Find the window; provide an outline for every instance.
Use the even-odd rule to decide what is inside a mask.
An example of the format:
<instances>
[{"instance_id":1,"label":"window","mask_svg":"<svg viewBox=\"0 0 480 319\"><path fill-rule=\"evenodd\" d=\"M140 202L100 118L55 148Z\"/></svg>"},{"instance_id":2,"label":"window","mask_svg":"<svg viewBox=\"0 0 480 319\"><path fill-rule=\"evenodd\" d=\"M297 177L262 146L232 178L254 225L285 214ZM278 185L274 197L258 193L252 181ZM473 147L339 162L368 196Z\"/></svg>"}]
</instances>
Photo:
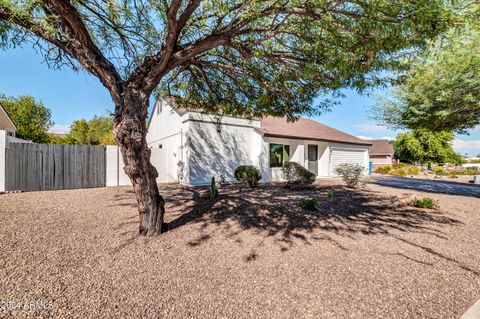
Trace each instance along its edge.
<instances>
[{"instance_id":1,"label":"window","mask_svg":"<svg viewBox=\"0 0 480 319\"><path fill-rule=\"evenodd\" d=\"M288 162L290 158L290 149L289 145L277 144L270 144L270 167L282 167L284 163Z\"/></svg>"}]
</instances>

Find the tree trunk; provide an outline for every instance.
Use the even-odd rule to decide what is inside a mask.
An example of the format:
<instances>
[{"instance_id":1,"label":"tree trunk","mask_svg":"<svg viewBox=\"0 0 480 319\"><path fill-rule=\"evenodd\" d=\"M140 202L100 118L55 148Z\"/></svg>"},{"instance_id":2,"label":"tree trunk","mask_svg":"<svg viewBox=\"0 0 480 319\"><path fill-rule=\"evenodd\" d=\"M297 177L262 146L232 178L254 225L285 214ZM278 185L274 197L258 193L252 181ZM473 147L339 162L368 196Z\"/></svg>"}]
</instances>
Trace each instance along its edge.
<instances>
[{"instance_id":1,"label":"tree trunk","mask_svg":"<svg viewBox=\"0 0 480 319\"><path fill-rule=\"evenodd\" d=\"M125 165L124 170L131 180L136 196L140 222L139 231L141 235L151 236L161 234L164 230L164 200L159 193L156 181L158 174L156 169L150 162L150 156L151 152L146 142L146 129L145 120L147 116L148 104L148 96L141 91L130 89L129 91L125 91L116 107L113 129L116 139L119 144Z\"/></svg>"}]
</instances>

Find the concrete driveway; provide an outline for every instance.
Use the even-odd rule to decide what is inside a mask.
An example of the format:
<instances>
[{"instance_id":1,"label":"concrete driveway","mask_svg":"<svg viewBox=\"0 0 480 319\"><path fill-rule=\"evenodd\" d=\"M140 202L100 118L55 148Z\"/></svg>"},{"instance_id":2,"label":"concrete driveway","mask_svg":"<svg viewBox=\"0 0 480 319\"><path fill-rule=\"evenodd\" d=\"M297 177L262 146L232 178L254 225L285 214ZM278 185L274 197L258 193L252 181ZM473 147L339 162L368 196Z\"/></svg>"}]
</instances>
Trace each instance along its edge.
<instances>
[{"instance_id":1,"label":"concrete driveway","mask_svg":"<svg viewBox=\"0 0 480 319\"><path fill-rule=\"evenodd\" d=\"M396 177L390 176L378 176L373 179L372 183L384 186L406 189L429 192L465 196L480 197L480 187L475 185L468 185L456 183L441 181L424 180L420 179Z\"/></svg>"}]
</instances>

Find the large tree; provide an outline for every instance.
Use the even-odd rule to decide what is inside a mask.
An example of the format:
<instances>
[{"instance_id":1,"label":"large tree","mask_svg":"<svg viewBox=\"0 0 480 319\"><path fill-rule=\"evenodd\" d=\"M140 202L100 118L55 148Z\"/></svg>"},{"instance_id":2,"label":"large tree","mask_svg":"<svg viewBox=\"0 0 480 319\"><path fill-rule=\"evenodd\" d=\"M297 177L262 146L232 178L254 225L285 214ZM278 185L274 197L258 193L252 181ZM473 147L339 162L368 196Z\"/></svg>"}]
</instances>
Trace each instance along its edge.
<instances>
[{"instance_id":1,"label":"large tree","mask_svg":"<svg viewBox=\"0 0 480 319\"><path fill-rule=\"evenodd\" d=\"M453 133L445 131L435 132L419 129L408 132L399 134L396 138L393 144L396 159L397 157L401 162L426 164L438 163L445 164L443 163L458 164L463 162L462 156L454 151L452 147L452 142L454 137Z\"/></svg>"},{"instance_id":2,"label":"large tree","mask_svg":"<svg viewBox=\"0 0 480 319\"><path fill-rule=\"evenodd\" d=\"M17 127L16 136L23 139L30 140L37 143L48 143L50 138L49 139L48 130L54 124L51 120L51 113L50 109L44 106L42 102L37 101L31 96L23 95L25 96L10 97L0 94L0 106L1 104Z\"/></svg>"},{"instance_id":3,"label":"large tree","mask_svg":"<svg viewBox=\"0 0 480 319\"><path fill-rule=\"evenodd\" d=\"M377 120L381 123L396 128L427 129L434 131L448 130L463 134L480 123L480 26L478 22L480 15L480 3L471 1L461 12L462 23L456 25L448 32L431 43L426 49L411 60L409 70L398 77L399 85L393 87L389 96L379 97L378 102L373 109Z\"/></svg>"},{"instance_id":4,"label":"large tree","mask_svg":"<svg viewBox=\"0 0 480 319\"><path fill-rule=\"evenodd\" d=\"M450 15L443 0L403 0L399 1L371 0L163 0L154 1L47 0L40 1L0 0L0 41L6 46L31 43L37 47L51 66L58 67L65 65L84 69L96 76L109 91L115 105L113 129L124 158L126 174L130 177L135 190L140 219L140 234L152 235L162 233L165 200L159 195L156 183L157 170L150 163L150 151L146 143L146 120L149 97L155 89L190 107L199 107L218 114L261 116L266 114L287 116L292 119L302 113L312 113L316 108L310 104L318 92L329 92L345 87L363 88L370 84L378 84L384 71L400 67L396 52L407 53L413 47L424 44L424 40L444 30Z\"/></svg>"}]
</instances>

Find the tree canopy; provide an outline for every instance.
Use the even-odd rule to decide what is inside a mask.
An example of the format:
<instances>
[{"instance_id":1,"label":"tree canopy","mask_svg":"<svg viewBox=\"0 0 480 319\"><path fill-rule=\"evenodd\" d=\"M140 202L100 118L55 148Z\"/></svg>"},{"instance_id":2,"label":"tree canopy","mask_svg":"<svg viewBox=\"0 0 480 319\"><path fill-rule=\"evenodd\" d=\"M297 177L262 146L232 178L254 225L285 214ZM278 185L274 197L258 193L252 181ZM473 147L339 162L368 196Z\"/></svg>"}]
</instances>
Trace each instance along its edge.
<instances>
[{"instance_id":1,"label":"tree canopy","mask_svg":"<svg viewBox=\"0 0 480 319\"><path fill-rule=\"evenodd\" d=\"M73 122L70 128L70 132L64 137L64 142L70 144L112 145L115 145L115 142L112 130L112 116L95 116L90 120L88 121L84 119L77 120Z\"/></svg>"},{"instance_id":2,"label":"tree canopy","mask_svg":"<svg viewBox=\"0 0 480 319\"><path fill-rule=\"evenodd\" d=\"M409 132L399 134L396 138L393 144L396 158L403 162L412 163L430 164L431 163L445 163L458 164L463 162L462 156L454 151L451 144L454 137L453 133L444 131L438 132L433 132L425 130L414 130Z\"/></svg>"},{"instance_id":3,"label":"tree canopy","mask_svg":"<svg viewBox=\"0 0 480 319\"><path fill-rule=\"evenodd\" d=\"M443 31L451 19L451 12L445 8L445 1L388 1L372 0L368 1L294 0L288 1L240 0L100 1L95 0L69 1L50 0L42 1L24 1L0 0L0 44L7 47L31 43L40 50L49 64L54 67L68 65L78 69L82 66L98 77L116 100L126 85L141 85L147 94L156 88L158 93L177 98L177 103L185 103L191 108L197 106L218 113L240 114L250 116L261 116L265 114L296 116L321 110L324 104L312 107L311 102L318 93L332 93L343 87L364 88L369 85L380 83L384 70L400 68L398 57L400 50L425 44L426 39Z\"/></svg>"},{"instance_id":4,"label":"tree canopy","mask_svg":"<svg viewBox=\"0 0 480 319\"><path fill-rule=\"evenodd\" d=\"M51 120L51 110L44 106L42 102L37 101L31 96L8 97L0 94L0 103L4 108L17 127L16 136L23 139L30 140L37 143L48 143L49 139L48 130L53 124Z\"/></svg>"},{"instance_id":5,"label":"tree canopy","mask_svg":"<svg viewBox=\"0 0 480 319\"><path fill-rule=\"evenodd\" d=\"M389 97L380 97L374 109L376 119L381 123L397 128L412 128L429 129L433 131L444 130L466 133L468 129L480 124L480 29L478 23L480 5L473 5L465 14L465 24L458 25L444 36L435 41L415 60L411 61L411 69L399 77L400 85L393 88Z\"/></svg>"}]
</instances>

